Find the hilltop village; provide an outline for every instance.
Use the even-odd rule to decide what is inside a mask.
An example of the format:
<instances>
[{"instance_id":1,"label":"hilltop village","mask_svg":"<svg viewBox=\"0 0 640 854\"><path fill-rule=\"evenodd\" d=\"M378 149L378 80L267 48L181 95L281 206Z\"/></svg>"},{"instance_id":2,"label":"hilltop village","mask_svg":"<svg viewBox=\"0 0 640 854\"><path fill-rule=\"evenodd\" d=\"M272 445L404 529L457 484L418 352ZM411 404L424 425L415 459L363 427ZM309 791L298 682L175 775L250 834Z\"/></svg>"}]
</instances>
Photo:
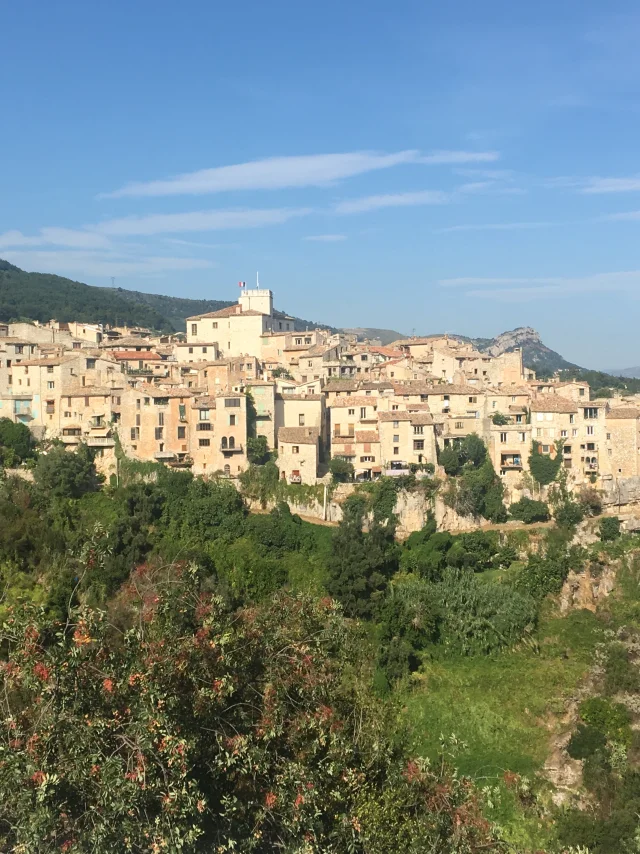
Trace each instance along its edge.
<instances>
[{"instance_id":1,"label":"hilltop village","mask_svg":"<svg viewBox=\"0 0 640 854\"><path fill-rule=\"evenodd\" d=\"M96 462L106 475L116 470L116 442L132 459L157 461L201 475L235 479L249 466L248 441L262 435L269 450L276 450L280 477L288 483L316 484L327 478L329 460L338 457L352 464L356 481L437 470L439 451L474 433L483 439L494 467L513 496L520 490L533 443L546 455L561 454L570 485L615 482L640 475L640 404L632 398L592 400L587 383L536 379L535 372L524 366L520 350L494 357L476 351L471 344L450 336L410 338L385 346L321 329L295 330L293 318L275 310L270 289L244 289L235 305L213 312L187 318L185 335L159 335L142 328L110 328L88 323L0 323L0 416L28 425L38 439L57 439L72 449L83 443L96 450Z\"/></svg>"}]
</instances>

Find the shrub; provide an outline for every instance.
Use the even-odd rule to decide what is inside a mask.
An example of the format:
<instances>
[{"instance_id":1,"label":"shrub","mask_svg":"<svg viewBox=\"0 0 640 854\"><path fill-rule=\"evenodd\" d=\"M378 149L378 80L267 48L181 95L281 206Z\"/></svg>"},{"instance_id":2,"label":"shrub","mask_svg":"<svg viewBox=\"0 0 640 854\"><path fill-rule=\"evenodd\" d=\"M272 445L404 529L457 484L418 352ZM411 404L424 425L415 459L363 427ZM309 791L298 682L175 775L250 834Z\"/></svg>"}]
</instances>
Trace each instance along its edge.
<instances>
[{"instance_id":1,"label":"shrub","mask_svg":"<svg viewBox=\"0 0 640 854\"><path fill-rule=\"evenodd\" d=\"M610 542L619 538L621 534L621 523L619 517L605 517L600 520L598 528L601 541L606 542Z\"/></svg>"},{"instance_id":2,"label":"shrub","mask_svg":"<svg viewBox=\"0 0 640 854\"><path fill-rule=\"evenodd\" d=\"M444 469L446 474L450 476L454 476L458 474L460 469L460 457L458 452L454 447L450 446L442 449L439 455L439 463Z\"/></svg>"},{"instance_id":3,"label":"shrub","mask_svg":"<svg viewBox=\"0 0 640 854\"><path fill-rule=\"evenodd\" d=\"M69 452L63 447L53 447L39 456L34 472L35 483L42 492L60 498L77 498L86 493L97 489L99 481L93 461L93 455L86 446L81 445L76 452Z\"/></svg>"},{"instance_id":4,"label":"shrub","mask_svg":"<svg viewBox=\"0 0 640 854\"><path fill-rule=\"evenodd\" d=\"M537 522L546 522L550 517L550 513L548 505L545 502L524 497L517 502L511 505L509 512L512 518L517 519L527 524L531 524Z\"/></svg>"},{"instance_id":5,"label":"shrub","mask_svg":"<svg viewBox=\"0 0 640 854\"><path fill-rule=\"evenodd\" d=\"M540 443L533 441L531 452L529 459L529 466L531 474L536 481L541 485L547 485L553 482L558 474L562 463L561 445L558 443L555 457L542 453L540 449Z\"/></svg>"},{"instance_id":6,"label":"shrub","mask_svg":"<svg viewBox=\"0 0 640 854\"><path fill-rule=\"evenodd\" d=\"M27 426L21 423L15 422L8 418L0 418L0 464L12 467L34 456L35 442L33 435Z\"/></svg>"},{"instance_id":7,"label":"shrub","mask_svg":"<svg viewBox=\"0 0 640 854\"><path fill-rule=\"evenodd\" d=\"M579 724L576 730L572 735L567 748L568 755L575 759L585 759L605 747L606 743L606 739L603 733L595 727L583 724Z\"/></svg>"},{"instance_id":8,"label":"shrub","mask_svg":"<svg viewBox=\"0 0 640 854\"><path fill-rule=\"evenodd\" d=\"M560 527L571 528L579 524L584 519L584 513L580 504L569 499L556 506L555 512L555 520Z\"/></svg>"},{"instance_id":9,"label":"shrub","mask_svg":"<svg viewBox=\"0 0 640 854\"><path fill-rule=\"evenodd\" d=\"M612 702L602 697L592 697L582 702L579 707L579 712L582 719L588 724L602 732L608 740L619 742L625 744L630 744L632 734L630 726L630 713L623 704Z\"/></svg>"},{"instance_id":10,"label":"shrub","mask_svg":"<svg viewBox=\"0 0 640 854\"><path fill-rule=\"evenodd\" d=\"M630 662L627 648L622 643L615 643L608 646L605 668L605 681L604 685L606 693L610 695L620 692L635 693L640 690L640 674L637 668Z\"/></svg>"},{"instance_id":11,"label":"shrub","mask_svg":"<svg viewBox=\"0 0 640 854\"><path fill-rule=\"evenodd\" d=\"M334 456L329 463L329 470L332 476L334 482L340 483L353 480L354 472L354 466L348 461Z\"/></svg>"},{"instance_id":12,"label":"shrub","mask_svg":"<svg viewBox=\"0 0 640 854\"><path fill-rule=\"evenodd\" d=\"M508 424L509 420L506 416L499 412L493 413L492 420L493 424L497 426L503 426Z\"/></svg>"},{"instance_id":13,"label":"shrub","mask_svg":"<svg viewBox=\"0 0 640 854\"><path fill-rule=\"evenodd\" d=\"M252 464L261 465L265 463L269 460L270 456L266 437L264 436L247 437L247 453L248 461Z\"/></svg>"},{"instance_id":14,"label":"shrub","mask_svg":"<svg viewBox=\"0 0 640 854\"><path fill-rule=\"evenodd\" d=\"M579 502L586 514L590 516L598 516L602 511L602 499L600 493L592 487L583 487L579 496Z\"/></svg>"}]
</instances>

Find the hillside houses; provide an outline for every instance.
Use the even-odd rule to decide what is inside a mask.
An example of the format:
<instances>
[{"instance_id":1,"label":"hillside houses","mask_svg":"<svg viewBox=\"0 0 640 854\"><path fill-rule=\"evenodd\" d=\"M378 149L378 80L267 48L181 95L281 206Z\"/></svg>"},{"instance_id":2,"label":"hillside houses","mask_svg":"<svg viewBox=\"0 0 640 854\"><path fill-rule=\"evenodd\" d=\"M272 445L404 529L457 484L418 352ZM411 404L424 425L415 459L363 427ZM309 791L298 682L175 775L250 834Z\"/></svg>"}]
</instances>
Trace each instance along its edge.
<instances>
[{"instance_id":1,"label":"hillside houses","mask_svg":"<svg viewBox=\"0 0 640 854\"><path fill-rule=\"evenodd\" d=\"M293 319L274 309L271 290L244 288L236 305L186 319L185 336L155 336L149 329L106 329L96 324L3 324L0 328L0 416L27 424L39 438L58 439L71 448L83 442L96 449L99 465L108 473L114 471L117 446L134 459L158 461L199 474L237 478L249 465L250 438L262 435L270 449L277 450L281 477L288 482L311 484L324 477L332 456L351 462L358 480L437 467L439 451L474 432L485 441L494 466L507 485L516 483L526 474L532 442L538 442L543 453L559 454L572 484L640 476L640 404L633 399L591 400L587 383L539 380L523 364L520 350L496 356L478 352L471 343L447 335L405 339L386 347L357 340L354 335L319 329L296 331Z\"/></svg>"}]
</instances>

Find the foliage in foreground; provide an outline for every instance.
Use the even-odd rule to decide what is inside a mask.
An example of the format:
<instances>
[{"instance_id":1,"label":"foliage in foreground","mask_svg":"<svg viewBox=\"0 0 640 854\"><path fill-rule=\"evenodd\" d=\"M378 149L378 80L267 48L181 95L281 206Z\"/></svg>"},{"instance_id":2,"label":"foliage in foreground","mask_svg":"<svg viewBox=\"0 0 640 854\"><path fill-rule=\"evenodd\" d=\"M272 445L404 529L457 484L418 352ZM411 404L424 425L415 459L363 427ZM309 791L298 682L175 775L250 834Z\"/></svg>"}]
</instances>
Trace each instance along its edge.
<instances>
[{"instance_id":1,"label":"foliage in foreground","mask_svg":"<svg viewBox=\"0 0 640 854\"><path fill-rule=\"evenodd\" d=\"M390 737L386 708L371 698L358 680L358 649L334 603L280 595L266 606L230 612L216 596L202 594L195 569L177 566L168 571L139 569L111 612L115 627L103 612L87 609L72 614L66 627L28 609L11 617L2 632L7 656L0 669L0 844L3 850L89 852L231 851L436 852L502 851L492 836L470 782L451 773L443 761L431 769L426 762L409 760Z\"/></svg>"}]
</instances>

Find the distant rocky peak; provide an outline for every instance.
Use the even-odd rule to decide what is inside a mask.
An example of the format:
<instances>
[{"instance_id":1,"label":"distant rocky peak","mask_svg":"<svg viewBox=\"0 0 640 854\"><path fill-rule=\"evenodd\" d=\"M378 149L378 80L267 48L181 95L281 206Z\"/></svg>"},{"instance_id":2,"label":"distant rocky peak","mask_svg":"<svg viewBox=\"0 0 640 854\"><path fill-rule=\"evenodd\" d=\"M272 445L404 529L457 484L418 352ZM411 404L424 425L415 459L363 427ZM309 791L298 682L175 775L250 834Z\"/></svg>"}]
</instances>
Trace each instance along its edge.
<instances>
[{"instance_id":1,"label":"distant rocky peak","mask_svg":"<svg viewBox=\"0 0 640 854\"><path fill-rule=\"evenodd\" d=\"M519 327L511 331L507 331L497 336L483 348L486 353L494 357L513 350L517 348L522 348L534 346L544 346L539 334L536 330L530 327Z\"/></svg>"}]
</instances>

